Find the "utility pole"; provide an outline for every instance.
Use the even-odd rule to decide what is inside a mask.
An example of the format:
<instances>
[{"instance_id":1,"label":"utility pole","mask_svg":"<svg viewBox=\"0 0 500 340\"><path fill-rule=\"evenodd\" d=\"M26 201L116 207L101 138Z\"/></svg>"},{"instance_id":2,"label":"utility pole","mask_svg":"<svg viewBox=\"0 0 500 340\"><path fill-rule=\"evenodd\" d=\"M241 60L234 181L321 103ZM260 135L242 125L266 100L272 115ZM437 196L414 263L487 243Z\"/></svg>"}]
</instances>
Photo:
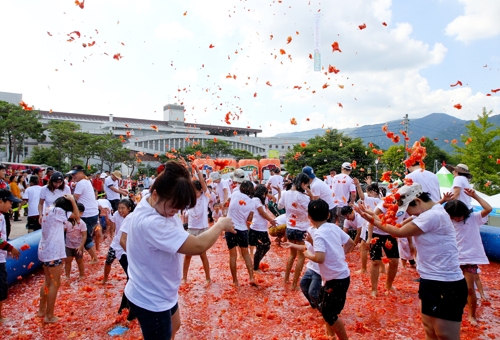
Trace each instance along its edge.
<instances>
[{"instance_id":1,"label":"utility pole","mask_svg":"<svg viewBox=\"0 0 500 340\"><path fill-rule=\"evenodd\" d=\"M404 130L407 136L409 137L409 131L408 133L409 127L409 123L408 114L406 114L404 118ZM405 159L408 159L409 155L408 154L408 141L405 137L404 148L405 146Z\"/></svg>"}]
</instances>

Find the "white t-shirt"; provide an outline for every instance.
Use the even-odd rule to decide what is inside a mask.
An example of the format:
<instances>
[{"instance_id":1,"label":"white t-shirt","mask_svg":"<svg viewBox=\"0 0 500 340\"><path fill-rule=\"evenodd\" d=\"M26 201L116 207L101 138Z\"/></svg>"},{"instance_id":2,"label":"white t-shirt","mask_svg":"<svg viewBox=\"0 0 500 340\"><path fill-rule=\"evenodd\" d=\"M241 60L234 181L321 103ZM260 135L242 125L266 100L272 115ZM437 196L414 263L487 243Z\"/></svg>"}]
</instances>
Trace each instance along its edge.
<instances>
[{"instance_id":1,"label":"white t-shirt","mask_svg":"<svg viewBox=\"0 0 500 340\"><path fill-rule=\"evenodd\" d=\"M459 259L460 265L471 264L490 264L485 253L480 234L480 226L486 223L488 220L487 216L483 218L481 216L481 212L473 212L465 222L458 222L452 221L456 234L457 245L459 254Z\"/></svg>"},{"instance_id":2,"label":"white t-shirt","mask_svg":"<svg viewBox=\"0 0 500 340\"><path fill-rule=\"evenodd\" d=\"M350 237L333 223L323 223L316 231L313 236L313 243L315 252L321 252L325 253L325 261L319 264L320 273L323 280L328 281L334 279L342 279L347 278L350 274L348 266L345 260L345 255L343 245L347 243L350 239Z\"/></svg>"},{"instance_id":3,"label":"white t-shirt","mask_svg":"<svg viewBox=\"0 0 500 340\"><path fill-rule=\"evenodd\" d=\"M414 243L418 254L416 259L418 272L423 279L449 282L461 280L464 276L460 267L455 231L451 220L449 216L441 205L436 204L431 208L413 219L413 223L425 233L413 237Z\"/></svg>"},{"instance_id":4,"label":"white t-shirt","mask_svg":"<svg viewBox=\"0 0 500 340\"><path fill-rule=\"evenodd\" d=\"M302 231L306 231L310 226L310 222L308 218L308 205L310 201L310 197L307 195L296 190L288 190L283 193L278 204L278 208L281 209L285 208L286 212L286 220L287 228L294 229Z\"/></svg>"},{"instance_id":5,"label":"white t-shirt","mask_svg":"<svg viewBox=\"0 0 500 340\"><path fill-rule=\"evenodd\" d=\"M85 210L81 217L90 217L97 216L99 213L97 201L95 198L94 189L90 181L85 179L83 179L76 183L74 191L74 195L80 195L78 202L84 204Z\"/></svg>"},{"instance_id":6,"label":"white t-shirt","mask_svg":"<svg viewBox=\"0 0 500 340\"><path fill-rule=\"evenodd\" d=\"M64 186L64 190L56 189L52 193L49 189L47 185L46 185L42 187L41 186L40 195L40 199L44 199L44 210L52 205L56 199L65 195L66 194L71 194L71 189L66 185Z\"/></svg>"},{"instance_id":7,"label":"white t-shirt","mask_svg":"<svg viewBox=\"0 0 500 340\"><path fill-rule=\"evenodd\" d=\"M254 203L253 218L250 228L256 231L267 232L268 230L268 220L261 216L258 210L259 207L261 207L265 210L263 211L266 212L266 208L258 197L257 197L252 198L252 199Z\"/></svg>"},{"instance_id":8,"label":"white t-shirt","mask_svg":"<svg viewBox=\"0 0 500 340\"><path fill-rule=\"evenodd\" d=\"M333 181L335 176L334 176L329 175L325 178L324 183L328 185L331 191L333 188Z\"/></svg>"},{"instance_id":9,"label":"white t-shirt","mask_svg":"<svg viewBox=\"0 0 500 340\"><path fill-rule=\"evenodd\" d=\"M38 206L40 199L40 193L42 189L43 188L38 185L35 185L28 187L23 194L22 198L28 201L28 216L35 216L39 215Z\"/></svg>"},{"instance_id":10,"label":"white t-shirt","mask_svg":"<svg viewBox=\"0 0 500 340\"><path fill-rule=\"evenodd\" d=\"M314 261L308 260L306 266L307 269L311 269L319 275L321 275L320 272L319 264L315 262ZM312 244L306 241L305 240L305 244L307 249L310 253L315 254L314 248ZM313 227L308 227L308 232L314 239L314 235L317 229Z\"/></svg>"},{"instance_id":11,"label":"white t-shirt","mask_svg":"<svg viewBox=\"0 0 500 340\"><path fill-rule=\"evenodd\" d=\"M196 199L196 204L194 207L187 210L188 220L188 228L193 229L204 229L208 228L208 212L209 196L210 194L207 189L206 193L202 193L200 197Z\"/></svg>"},{"instance_id":12,"label":"white t-shirt","mask_svg":"<svg viewBox=\"0 0 500 340\"><path fill-rule=\"evenodd\" d=\"M400 216L396 219L396 223L397 223L401 224L404 220L410 217L406 212L404 214ZM381 235L389 235L389 233L383 231L375 226L373 226L373 233ZM380 201L376 208L380 209L381 212L385 214L387 210L383 205L384 205L384 201L382 200L380 200Z\"/></svg>"},{"instance_id":13,"label":"white t-shirt","mask_svg":"<svg viewBox=\"0 0 500 340\"><path fill-rule=\"evenodd\" d=\"M332 191L327 184L322 181L316 177L315 177L310 184L310 189L315 197L318 196L326 202L328 203L330 211L333 208L337 205L334 203L334 199L332 195Z\"/></svg>"},{"instance_id":14,"label":"white t-shirt","mask_svg":"<svg viewBox=\"0 0 500 340\"><path fill-rule=\"evenodd\" d=\"M38 257L40 261L45 262L66 258L64 234L64 222L66 222L71 214L71 212L67 212L60 208L51 207L44 215L42 219L42 235L39 243L38 252Z\"/></svg>"},{"instance_id":15,"label":"white t-shirt","mask_svg":"<svg viewBox=\"0 0 500 340\"><path fill-rule=\"evenodd\" d=\"M125 288L125 294L130 301L140 307L155 312L166 311L172 308L178 301L178 291L182 275L182 267L183 255L178 252L179 248L185 243L189 235L183 228L181 221L177 215L167 218L159 214L147 201L150 195L146 195L136 207L132 216L127 234L127 241L126 246L127 252L129 280Z\"/></svg>"},{"instance_id":16,"label":"white t-shirt","mask_svg":"<svg viewBox=\"0 0 500 340\"><path fill-rule=\"evenodd\" d=\"M219 209L218 211L214 210L212 213L212 218L215 220L213 221L218 221L219 218L222 217L222 210Z\"/></svg>"},{"instance_id":17,"label":"white t-shirt","mask_svg":"<svg viewBox=\"0 0 500 340\"><path fill-rule=\"evenodd\" d=\"M227 197L229 198L231 194L231 191L229 187L229 183L227 181L223 180L221 180L220 183L215 183L215 182L212 184L216 191L217 197L218 195L218 200L222 203L224 203L224 188L228 189L227 190Z\"/></svg>"},{"instance_id":18,"label":"white t-shirt","mask_svg":"<svg viewBox=\"0 0 500 340\"><path fill-rule=\"evenodd\" d=\"M0 238L4 240L7 240L6 225L5 220L5 216L2 214L0 214ZM0 250L0 263L6 263L7 251L5 250Z\"/></svg>"},{"instance_id":19,"label":"white t-shirt","mask_svg":"<svg viewBox=\"0 0 500 340\"><path fill-rule=\"evenodd\" d=\"M105 179L104 184L104 191L108 200L116 200L121 198L120 194L110 189L110 187L114 187L115 189L119 189L119 183L118 179L114 181L113 180L111 176L109 176Z\"/></svg>"},{"instance_id":20,"label":"white t-shirt","mask_svg":"<svg viewBox=\"0 0 500 340\"><path fill-rule=\"evenodd\" d=\"M356 188L351 177L345 174L339 174L334 177L333 182L333 189L332 187L333 195L332 193L335 206L342 207L347 205L350 198L350 193L356 191Z\"/></svg>"},{"instance_id":21,"label":"white t-shirt","mask_svg":"<svg viewBox=\"0 0 500 340\"><path fill-rule=\"evenodd\" d=\"M118 260L120 259L123 254L125 254L125 250L121 247L120 242L122 231L127 224L129 224L125 222L131 220L131 218L129 218L132 214L133 213L129 213L124 219L118 212L115 212L111 218L111 221L115 223L115 234L111 243L110 246L115 251L115 255Z\"/></svg>"},{"instance_id":22,"label":"white t-shirt","mask_svg":"<svg viewBox=\"0 0 500 340\"><path fill-rule=\"evenodd\" d=\"M278 190L272 187L280 187L278 188L283 189L283 178L282 176L278 174L279 175L273 175L269 178L268 183L269 184L271 189L272 189L272 195L274 195L278 194Z\"/></svg>"},{"instance_id":23,"label":"white t-shirt","mask_svg":"<svg viewBox=\"0 0 500 340\"><path fill-rule=\"evenodd\" d=\"M236 191L231 194L231 198L228 210L228 214L227 216L231 218L234 224L236 230L244 231L248 230L247 225L247 219L250 213L254 210L255 206L254 202L248 195L244 194L239 191Z\"/></svg>"},{"instance_id":24,"label":"white t-shirt","mask_svg":"<svg viewBox=\"0 0 500 340\"><path fill-rule=\"evenodd\" d=\"M464 176L455 176L453 180L452 189L456 188L456 187L460 188L460 193L457 199L461 201L465 204L466 204L469 209L472 209L471 198L471 197L466 194L464 190L464 189L469 188L470 188L470 185L467 178Z\"/></svg>"},{"instance_id":25,"label":"white t-shirt","mask_svg":"<svg viewBox=\"0 0 500 340\"><path fill-rule=\"evenodd\" d=\"M354 220L351 221L346 218L344 221L343 229L353 230L356 230L363 227L366 223L366 219L365 221L358 213L354 212Z\"/></svg>"},{"instance_id":26,"label":"white t-shirt","mask_svg":"<svg viewBox=\"0 0 500 340\"><path fill-rule=\"evenodd\" d=\"M85 222L82 221L84 220L80 220L80 223L75 223L74 227L73 224L69 221L65 221L64 224L64 228L66 231L66 247L72 249L76 249L81 245L82 237L82 232L87 232L87 228Z\"/></svg>"},{"instance_id":27,"label":"white t-shirt","mask_svg":"<svg viewBox=\"0 0 500 340\"><path fill-rule=\"evenodd\" d=\"M431 195L431 199L436 202L440 200L440 187L438 177L433 173L427 170L417 169L407 175L406 174L406 178L412 179L413 183L417 183L422 186L423 192L427 192Z\"/></svg>"},{"instance_id":28,"label":"white t-shirt","mask_svg":"<svg viewBox=\"0 0 500 340\"><path fill-rule=\"evenodd\" d=\"M382 200L380 198L374 197L370 197L365 195L363 202L365 205L370 207L374 212L377 207L378 205Z\"/></svg>"}]
</instances>

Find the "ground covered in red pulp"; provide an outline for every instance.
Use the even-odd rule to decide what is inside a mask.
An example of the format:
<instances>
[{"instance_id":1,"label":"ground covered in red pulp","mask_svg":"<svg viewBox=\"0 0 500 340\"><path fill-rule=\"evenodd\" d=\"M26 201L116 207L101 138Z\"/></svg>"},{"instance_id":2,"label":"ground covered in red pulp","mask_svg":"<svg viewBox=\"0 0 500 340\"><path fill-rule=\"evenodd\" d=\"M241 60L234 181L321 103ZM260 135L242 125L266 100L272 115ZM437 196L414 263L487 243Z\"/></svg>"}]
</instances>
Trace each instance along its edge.
<instances>
[{"instance_id":1,"label":"ground covered in red pulp","mask_svg":"<svg viewBox=\"0 0 500 340\"><path fill-rule=\"evenodd\" d=\"M291 289L291 284L284 285L283 280L285 263L288 251L273 243L271 249L263 261L263 273L256 273L257 288L248 285L248 276L243 260L238 260L238 275L241 287L233 288L228 261L229 256L224 240L220 238L208 253L210 262L212 283L207 286L199 257L193 257L187 284L181 286L179 303L182 323L177 339L325 339L322 317L317 310L310 308L302 293ZM99 252L100 264L86 266L87 277L81 281L77 280L78 275L75 262L73 265L72 278L69 282L63 278L56 303L55 314L61 318L57 324L44 324L42 318L36 317L39 301L39 290L43 280L42 271L10 287L9 298L4 305L4 314L9 320L0 326L1 339L138 339L142 337L137 321L128 322L117 312L125 282L125 276L118 262L114 262L109 283L105 285L99 284L103 274L103 268L108 243ZM384 287L385 275L381 275L379 285L379 296L375 298L370 297L370 281L368 275L353 274L360 268L360 256L358 247L347 258L351 272L351 282L345 307L341 315L351 339L425 339L419 312L418 283L413 281L419 277L415 270L400 268L394 284L396 291L386 296ZM478 300L478 326L471 326L467 320L467 312L465 308L462 326L462 339L491 339L500 338L500 263L481 266L481 277L488 301ZM107 332L120 325L130 328L120 336L110 336Z\"/></svg>"}]
</instances>

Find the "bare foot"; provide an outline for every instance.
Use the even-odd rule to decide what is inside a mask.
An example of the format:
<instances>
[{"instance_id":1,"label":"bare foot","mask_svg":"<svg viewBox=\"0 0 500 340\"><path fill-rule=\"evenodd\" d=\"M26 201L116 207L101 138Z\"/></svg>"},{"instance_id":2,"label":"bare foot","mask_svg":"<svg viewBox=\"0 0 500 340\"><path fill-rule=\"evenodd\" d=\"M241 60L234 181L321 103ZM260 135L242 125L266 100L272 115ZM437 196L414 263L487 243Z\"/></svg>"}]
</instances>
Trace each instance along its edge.
<instances>
[{"instance_id":1,"label":"bare foot","mask_svg":"<svg viewBox=\"0 0 500 340\"><path fill-rule=\"evenodd\" d=\"M50 318L49 318L46 316L45 315L44 322L47 323L55 323L59 321L59 318L55 316L53 316Z\"/></svg>"},{"instance_id":2,"label":"bare foot","mask_svg":"<svg viewBox=\"0 0 500 340\"><path fill-rule=\"evenodd\" d=\"M375 290L376 291L372 291L371 294L372 297L377 297L377 291Z\"/></svg>"},{"instance_id":3,"label":"bare foot","mask_svg":"<svg viewBox=\"0 0 500 340\"><path fill-rule=\"evenodd\" d=\"M97 264L98 263L98 259L93 259L88 263L91 264Z\"/></svg>"},{"instance_id":4,"label":"bare foot","mask_svg":"<svg viewBox=\"0 0 500 340\"><path fill-rule=\"evenodd\" d=\"M258 274L264 273L259 269L254 269L254 273L260 273Z\"/></svg>"},{"instance_id":5,"label":"bare foot","mask_svg":"<svg viewBox=\"0 0 500 340\"><path fill-rule=\"evenodd\" d=\"M44 310L39 310L37 313L37 317L44 317L46 313L46 311Z\"/></svg>"},{"instance_id":6,"label":"bare foot","mask_svg":"<svg viewBox=\"0 0 500 340\"><path fill-rule=\"evenodd\" d=\"M469 318L468 319L471 325L476 326L478 325L478 323L475 317L469 316Z\"/></svg>"},{"instance_id":7,"label":"bare foot","mask_svg":"<svg viewBox=\"0 0 500 340\"><path fill-rule=\"evenodd\" d=\"M367 272L367 270L365 269L361 269L357 271L356 270L355 274L366 274Z\"/></svg>"},{"instance_id":8,"label":"bare foot","mask_svg":"<svg viewBox=\"0 0 500 340\"><path fill-rule=\"evenodd\" d=\"M250 285L253 286L257 287L257 285L254 279L251 279L249 282Z\"/></svg>"},{"instance_id":9,"label":"bare foot","mask_svg":"<svg viewBox=\"0 0 500 340\"><path fill-rule=\"evenodd\" d=\"M299 290L300 289L296 284L292 284L292 285L291 289L295 291Z\"/></svg>"},{"instance_id":10,"label":"bare foot","mask_svg":"<svg viewBox=\"0 0 500 340\"><path fill-rule=\"evenodd\" d=\"M209 278L207 279L206 280L206 284L208 285L212 283L210 282L212 282L210 278Z\"/></svg>"},{"instance_id":11,"label":"bare foot","mask_svg":"<svg viewBox=\"0 0 500 340\"><path fill-rule=\"evenodd\" d=\"M0 317L0 324L6 322L10 320L8 318Z\"/></svg>"},{"instance_id":12,"label":"bare foot","mask_svg":"<svg viewBox=\"0 0 500 340\"><path fill-rule=\"evenodd\" d=\"M386 290L385 295L389 295L391 293L395 293L396 291L396 289L395 288L391 286L392 287L387 287L386 285Z\"/></svg>"},{"instance_id":13,"label":"bare foot","mask_svg":"<svg viewBox=\"0 0 500 340\"><path fill-rule=\"evenodd\" d=\"M240 286L239 285L239 282L236 280L237 281L233 281L233 285L236 287Z\"/></svg>"},{"instance_id":14,"label":"bare foot","mask_svg":"<svg viewBox=\"0 0 500 340\"><path fill-rule=\"evenodd\" d=\"M80 277L79 275L79 280L81 280L85 279L85 275L81 275Z\"/></svg>"},{"instance_id":15,"label":"bare foot","mask_svg":"<svg viewBox=\"0 0 500 340\"><path fill-rule=\"evenodd\" d=\"M70 276L65 276L67 281L69 281L70 280Z\"/></svg>"},{"instance_id":16,"label":"bare foot","mask_svg":"<svg viewBox=\"0 0 500 340\"><path fill-rule=\"evenodd\" d=\"M487 299L486 295L481 295L481 300L484 301L488 301L488 297Z\"/></svg>"},{"instance_id":17,"label":"bare foot","mask_svg":"<svg viewBox=\"0 0 500 340\"><path fill-rule=\"evenodd\" d=\"M181 281L181 285L183 285L187 283L187 279L185 278L184 277Z\"/></svg>"}]
</instances>

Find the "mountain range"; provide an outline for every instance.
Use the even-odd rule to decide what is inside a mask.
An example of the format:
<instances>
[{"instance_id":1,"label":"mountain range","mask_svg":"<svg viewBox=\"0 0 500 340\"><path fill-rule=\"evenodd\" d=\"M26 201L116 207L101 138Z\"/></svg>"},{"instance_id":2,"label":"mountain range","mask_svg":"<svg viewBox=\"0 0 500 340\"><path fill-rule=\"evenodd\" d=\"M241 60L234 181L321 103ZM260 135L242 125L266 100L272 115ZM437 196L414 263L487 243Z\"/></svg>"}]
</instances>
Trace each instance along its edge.
<instances>
[{"instance_id":1,"label":"mountain range","mask_svg":"<svg viewBox=\"0 0 500 340\"><path fill-rule=\"evenodd\" d=\"M462 134L466 134L466 126L472 120L463 120L444 113L433 113L424 117L415 119L409 118L408 130L411 144L417 140L424 136L432 139L437 146L451 154L454 150L450 143L454 139L458 140L458 145L463 145L460 138ZM350 137L355 138L359 137L366 143L374 143L384 150L395 144L385 135L382 129L383 124L366 125L353 128L339 129L338 131ZM317 135L324 135L324 129L314 129L298 132L277 134L275 137L293 137L305 140L313 138ZM391 121L387 122L388 130L398 134L404 129L403 119L396 121ZM489 116L488 121L496 125L500 125L500 115ZM479 123L475 119L474 122ZM400 139L403 140L403 135Z\"/></svg>"}]
</instances>

